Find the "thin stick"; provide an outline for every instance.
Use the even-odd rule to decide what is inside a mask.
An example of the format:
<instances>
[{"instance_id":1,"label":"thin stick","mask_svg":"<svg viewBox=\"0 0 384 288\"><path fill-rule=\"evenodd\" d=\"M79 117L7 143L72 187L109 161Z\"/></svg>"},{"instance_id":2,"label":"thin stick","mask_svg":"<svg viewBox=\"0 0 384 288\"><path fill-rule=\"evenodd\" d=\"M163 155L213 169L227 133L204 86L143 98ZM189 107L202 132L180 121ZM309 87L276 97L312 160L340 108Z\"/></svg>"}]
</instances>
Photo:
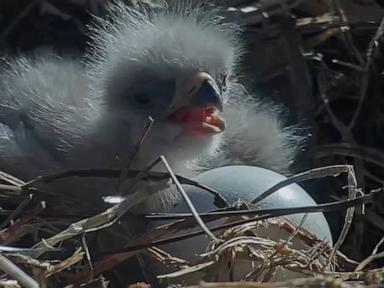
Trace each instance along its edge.
<instances>
[{"instance_id":1,"label":"thin stick","mask_svg":"<svg viewBox=\"0 0 384 288\"><path fill-rule=\"evenodd\" d=\"M8 185L4 184L0 184L0 190L3 194L4 193L12 195L17 195L21 194L22 190L22 187L18 186Z\"/></svg>"},{"instance_id":2,"label":"thin stick","mask_svg":"<svg viewBox=\"0 0 384 288\"><path fill-rule=\"evenodd\" d=\"M291 207L264 209L246 210L224 211L216 211L204 213L199 213L199 216L203 219L213 221L219 218L226 217L230 217L262 215L281 216L285 211L287 215L292 214L311 213L322 212L339 211L342 209L347 209L354 206L370 203L374 201L376 193L380 192L373 192L373 193L352 199L342 200L324 204L319 204L311 206L295 207ZM145 218L158 221L171 220L176 220L192 218L194 216L189 213L154 213L146 216Z\"/></svg>"},{"instance_id":3,"label":"thin stick","mask_svg":"<svg viewBox=\"0 0 384 288\"><path fill-rule=\"evenodd\" d=\"M317 168L297 174L282 181L270 188L254 199L250 204L256 204L278 190L288 185L312 179L324 177L328 177L337 175L341 173L348 173L350 165L334 165L325 167Z\"/></svg>"},{"instance_id":4,"label":"thin stick","mask_svg":"<svg viewBox=\"0 0 384 288\"><path fill-rule=\"evenodd\" d=\"M82 238L82 245L85 252L86 258L89 266L90 272L90 276L89 281L91 281L94 277L94 275L93 270L94 270L92 262L91 257L87 243L86 239L86 235L84 234Z\"/></svg>"},{"instance_id":5,"label":"thin stick","mask_svg":"<svg viewBox=\"0 0 384 288\"><path fill-rule=\"evenodd\" d=\"M373 61L374 57L375 50L377 49L377 44L379 40L384 34L384 17L383 17L379 26L375 34L371 40L366 54L366 60L363 74L361 78L361 84L359 102L351 120L348 126L349 130L350 130L354 127L359 116L361 112L363 104L365 100L370 76L369 71Z\"/></svg>"},{"instance_id":6,"label":"thin stick","mask_svg":"<svg viewBox=\"0 0 384 288\"><path fill-rule=\"evenodd\" d=\"M122 194L123 195L127 195L131 193L134 189L138 182L146 176L148 176L149 171L155 166L159 163L161 162L161 157L158 158L148 165L142 170L138 172L138 173L133 180L131 184Z\"/></svg>"},{"instance_id":7,"label":"thin stick","mask_svg":"<svg viewBox=\"0 0 384 288\"><path fill-rule=\"evenodd\" d=\"M366 267L367 265L373 261L384 257L384 251L377 253L377 252L379 248L384 242L384 236L376 245L373 250L370 256L365 259L361 262L359 264L355 269L354 272L356 272L360 271Z\"/></svg>"},{"instance_id":8,"label":"thin stick","mask_svg":"<svg viewBox=\"0 0 384 288\"><path fill-rule=\"evenodd\" d=\"M360 65L364 65L364 60L362 56L357 48L354 43L350 33L349 30L345 29L342 34L344 42L346 47L349 48L348 51L352 51L356 59L359 63ZM331 0L332 6L333 6L333 10L337 13L340 18L342 22L345 26L343 27L348 27L348 18L347 18L345 13L339 0Z\"/></svg>"},{"instance_id":9,"label":"thin stick","mask_svg":"<svg viewBox=\"0 0 384 288\"><path fill-rule=\"evenodd\" d=\"M322 212L340 211L349 207L372 203L378 193L382 193L380 189L367 195L359 197L355 199L340 200L338 201L310 206L263 209L241 210L219 210L203 213L199 213L199 216L206 221L210 222L225 217L251 216L258 215L270 214L272 218L276 215L280 215L285 212L289 214L294 214ZM195 217L190 213L152 213L144 216L146 219L154 221L175 220L181 220ZM90 215L61 215L61 217L71 218L78 217L86 218L91 217ZM8 210L1 212L7 212L0 215L12 213ZM54 217L48 214L47 213L44 217ZM124 222L124 214L120 219ZM29 211L23 211L24 214ZM43 222L43 219L39 220Z\"/></svg>"},{"instance_id":10,"label":"thin stick","mask_svg":"<svg viewBox=\"0 0 384 288\"><path fill-rule=\"evenodd\" d=\"M191 238L205 234L205 231L198 231L176 236L141 244L140 245L128 246L124 248L112 250L101 252L101 255L108 255L118 253L122 253L145 249L149 247L167 244ZM301 211L300 208L294 210L292 209L282 209L281 213L269 214L258 216L221 225L215 226L210 228L210 231L214 232L223 230L237 226L249 223L277 217L295 214L302 213L311 213L322 212L321 208L316 210L314 206L312 211ZM362 199L373 201L369 198L373 195L364 195L366 196L357 197L356 199L346 200L342 207L344 208L361 204ZM334 203L328 204L329 206L334 205L335 210L340 208L340 201Z\"/></svg>"},{"instance_id":11,"label":"thin stick","mask_svg":"<svg viewBox=\"0 0 384 288\"><path fill-rule=\"evenodd\" d=\"M97 168L93 169L88 169L68 170L50 174L45 176L41 176L30 181L25 184L22 189L26 191L30 189L38 183L42 183L47 184L55 181L60 179L72 177L90 177L113 178L118 178L121 174L121 170L115 169L100 169ZM210 193L215 196L215 203L219 208L230 207L229 202L217 191L211 188L196 181L180 175L176 175L180 183L192 185L202 189ZM160 180L164 179L169 178L169 174L162 172L148 172L145 177L142 174L139 178L143 180ZM142 172L141 170L129 170L125 178L136 178L138 174ZM38 191L44 193L44 191Z\"/></svg>"},{"instance_id":12,"label":"thin stick","mask_svg":"<svg viewBox=\"0 0 384 288\"><path fill-rule=\"evenodd\" d=\"M338 59L332 59L332 63L337 64L341 66L347 67L358 71L359 72L365 72L364 67L362 67L358 65L351 63L346 62Z\"/></svg>"},{"instance_id":13,"label":"thin stick","mask_svg":"<svg viewBox=\"0 0 384 288\"><path fill-rule=\"evenodd\" d=\"M382 150L377 149L369 147L366 147L354 144L346 143L339 143L337 144L331 144L321 145L315 148L315 152L316 158L326 157L330 155L341 155L347 157L359 158L360 159L374 164L384 168L384 154Z\"/></svg>"},{"instance_id":14,"label":"thin stick","mask_svg":"<svg viewBox=\"0 0 384 288\"><path fill-rule=\"evenodd\" d=\"M200 217L193 204L186 192L184 190L177 178L173 172L168 162L164 156L160 156L161 161L170 175L174 183L184 199L192 213L196 221L202 229L211 239L217 243L217 244L221 242L208 228Z\"/></svg>"},{"instance_id":15,"label":"thin stick","mask_svg":"<svg viewBox=\"0 0 384 288\"><path fill-rule=\"evenodd\" d=\"M15 210L13 210L11 214L2 222L0 226L0 230L2 230L7 226L9 222L17 216L24 208L32 199L33 198L33 194L29 194Z\"/></svg>"},{"instance_id":16,"label":"thin stick","mask_svg":"<svg viewBox=\"0 0 384 288\"><path fill-rule=\"evenodd\" d=\"M299 224L295 229L289 236L276 250L269 258L271 259L276 255L281 252L282 248L283 250L287 244L291 242L298 233L304 224L307 219L308 215L308 213L306 213L302 218Z\"/></svg>"},{"instance_id":17,"label":"thin stick","mask_svg":"<svg viewBox=\"0 0 384 288\"><path fill-rule=\"evenodd\" d=\"M145 126L142 134L127 162L127 164L125 168L121 171L121 174L119 180L118 185L116 190L122 195L120 190L122 189L122 185L123 181L127 176L129 172L131 166L141 146L149 133L154 122L154 120L152 117L148 117L148 122Z\"/></svg>"},{"instance_id":18,"label":"thin stick","mask_svg":"<svg viewBox=\"0 0 384 288\"><path fill-rule=\"evenodd\" d=\"M372 252L371 255L372 256L376 254L377 254L378 250L380 247L384 242L384 237L382 237L380 241L377 243Z\"/></svg>"},{"instance_id":19,"label":"thin stick","mask_svg":"<svg viewBox=\"0 0 384 288\"><path fill-rule=\"evenodd\" d=\"M96 231L113 225L121 216L134 206L144 201L156 191L151 191L151 188L146 190L140 190L126 196L124 201L117 204L97 215L84 219L72 224L61 232L53 236L34 245L35 252L33 253L35 258L36 258L48 251L48 247L53 246L65 240L84 233ZM160 161L160 157L147 166L141 173L145 173ZM141 175L140 173L137 176L138 180Z\"/></svg>"},{"instance_id":20,"label":"thin stick","mask_svg":"<svg viewBox=\"0 0 384 288\"><path fill-rule=\"evenodd\" d=\"M39 288L40 286L38 282L37 282L23 271L7 258L4 256L0 254L0 270L8 274L18 281L23 287L30 288Z\"/></svg>"},{"instance_id":21,"label":"thin stick","mask_svg":"<svg viewBox=\"0 0 384 288\"><path fill-rule=\"evenodd\" d=\"M326 261L325 265L323 267L323 271L327 269L331 263L335 255L344 241L347 235L352 223L353 217L355 211L355 207L353 206L349 208L348 208L346 212L344 224L341 232L340 233L339 237L334 246L329 256ZM356 199L357 189L357 182L355 174L352 166L349 166L348 179L348 187L349 193L348 198L351 199Z\"/></svg>"},{"instance_id":22,"label":"thin stick","mask_svg":"<svg viewBox=\"0 0 384 288\"><path fill-rule=\"evenodd\" d=\"M0 45L3 45L3 43L8 36L12 33L17 25L19 25L23 18L25 18L30 12L40 1L39 0L36 0L29 2L29 4L24 6L24 9L21 10L16 17L14 17L13 21L6 27L5 28L0 35Z\"/></svg>"},{"instance_id":23,"label":"thin stick","mask_svg":"<svg viewBox=\"0 0 384 288\"><path fill-rule=\"evenodd\" d=\"M381 252L374 255L371 255L360 263L359 264L355 270L354 272L358 272L365 268L368 264L375 260L379 259L384 258L384 251Z\"/></svg>"}]
</instances>

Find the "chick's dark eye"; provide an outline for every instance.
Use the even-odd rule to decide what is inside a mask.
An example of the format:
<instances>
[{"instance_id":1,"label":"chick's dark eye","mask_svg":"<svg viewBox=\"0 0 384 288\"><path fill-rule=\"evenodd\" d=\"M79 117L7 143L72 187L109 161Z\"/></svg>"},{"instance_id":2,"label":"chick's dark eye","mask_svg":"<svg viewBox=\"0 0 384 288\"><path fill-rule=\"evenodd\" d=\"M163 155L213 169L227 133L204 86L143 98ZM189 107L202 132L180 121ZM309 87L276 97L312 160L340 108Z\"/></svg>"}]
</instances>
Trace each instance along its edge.
<instances>
[{"instance_id":1,"label":"chick's dark eye","mask_svg":"<svg viewBox=\"0 0 384 288\"><path fill-rule=\"evenodd\" d=\"M227 89L227 73L221 73L220 75L219 73L218 80L218 84L220 88L221 92L225 92Z\"/></svg>"},{"instance_id":2,"label":"chick's dark eye","mask_svg":"<svg viewBox=\"0 0 384 288\"><path fill-rule=\"evenodd\" d=\"M227 75L225 75L227 74L223 75L222 80L222 88L224 92L227 90Z\"/></svg>"},{"instance_id":3,"label":"chick's dark eye","mask_svg":"<svg viewBox=\"0 0 384 288\"><path fill-rule=\"evenodd\" d=\"M134 95L134 99L135 103L139 105L140 106L146 106L150 105L152 101L151 100L150 96L146 93L138 93Z\"/></svg>"}]
</instances>

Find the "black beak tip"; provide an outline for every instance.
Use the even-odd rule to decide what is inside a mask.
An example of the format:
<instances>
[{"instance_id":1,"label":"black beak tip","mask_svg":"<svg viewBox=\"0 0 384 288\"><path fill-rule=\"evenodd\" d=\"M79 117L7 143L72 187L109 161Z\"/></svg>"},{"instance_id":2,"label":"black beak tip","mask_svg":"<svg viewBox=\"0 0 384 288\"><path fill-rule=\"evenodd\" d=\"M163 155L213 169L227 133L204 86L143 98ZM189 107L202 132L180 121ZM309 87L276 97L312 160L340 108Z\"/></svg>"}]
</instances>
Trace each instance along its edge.
<instances>
[{"instance_id":1,"label":"black beak tip","mask_svg":"<svg viewBox=\"0 0 384 288\"><path fill-rule=\"evenodd\" d=\"M214 82L209 80L205 80L202 84L199 89L195 94L192 99L192 104L198 105L201 106L209 106L211 105L215 107L222 112L223 108L222 97L218 87L217 86Z\"/></svg>"}]
</instances>

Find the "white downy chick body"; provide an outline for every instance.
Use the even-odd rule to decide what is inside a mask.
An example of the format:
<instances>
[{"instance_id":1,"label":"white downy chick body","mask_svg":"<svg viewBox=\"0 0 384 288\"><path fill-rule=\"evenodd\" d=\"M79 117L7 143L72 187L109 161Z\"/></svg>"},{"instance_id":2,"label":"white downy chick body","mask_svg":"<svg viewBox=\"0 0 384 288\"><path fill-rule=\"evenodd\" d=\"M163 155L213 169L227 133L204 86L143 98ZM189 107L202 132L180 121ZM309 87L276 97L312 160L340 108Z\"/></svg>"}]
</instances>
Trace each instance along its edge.
<instances>
[{"instance_id":1,"label":"white downy chick body","mask_svg":"<svg viewBox=\"0 0 384 288\"><path fill-rule=\"evenodd\" d=\"M180 4L160 10L132 9L118 3L110 6L108 16L104 19L96 19L91 26L91 43L82 63L49 55L32 58L23 57L9 61L1 73L0 84L2 88L0 106L0 145L1 169L16 176L27 179L59 170L82 168L124 168L150 116L156 121L130 167L140 170L160 155L164 155L176 173L188 176L196 175L200 171L230 164L242 164L255 165L287 174L303 139L296 135L295 128L285 127L278 109L271 105L262 103L238 83L236 74L242 50L239 34L239 28L217 16L215 10L203 8L197 4ZM148 210L156 210L162 202L152 198L147 201ZM168 189L160 196L168 202L172 202L174 189ZM74 194L86 193L82 188ZM223 117L227 125L224 130Z\"/></svg>"}]
</instances>

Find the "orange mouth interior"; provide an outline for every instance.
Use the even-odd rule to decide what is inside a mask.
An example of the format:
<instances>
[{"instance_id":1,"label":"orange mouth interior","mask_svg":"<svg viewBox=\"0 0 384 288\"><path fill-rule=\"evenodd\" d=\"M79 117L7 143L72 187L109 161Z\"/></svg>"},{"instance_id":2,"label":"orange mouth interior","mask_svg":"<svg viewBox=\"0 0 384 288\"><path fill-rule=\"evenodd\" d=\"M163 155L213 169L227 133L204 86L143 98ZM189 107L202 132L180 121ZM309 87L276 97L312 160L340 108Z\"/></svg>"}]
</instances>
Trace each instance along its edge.
<instances>
[{"instance_id":1,"label":"orange mouth interior","mask_svg":"<svg viewBox=\"0 0 384 288\"><path fill-rule=\"evenodd\" d=\"M167 119L174 122L181 124L187 134L199 136L200 135L214 134L221 133L225 128L225 122L219 113L218 109L214 107L189 107L180 109L170 115Z\"/></svg>"}]
</instances>

